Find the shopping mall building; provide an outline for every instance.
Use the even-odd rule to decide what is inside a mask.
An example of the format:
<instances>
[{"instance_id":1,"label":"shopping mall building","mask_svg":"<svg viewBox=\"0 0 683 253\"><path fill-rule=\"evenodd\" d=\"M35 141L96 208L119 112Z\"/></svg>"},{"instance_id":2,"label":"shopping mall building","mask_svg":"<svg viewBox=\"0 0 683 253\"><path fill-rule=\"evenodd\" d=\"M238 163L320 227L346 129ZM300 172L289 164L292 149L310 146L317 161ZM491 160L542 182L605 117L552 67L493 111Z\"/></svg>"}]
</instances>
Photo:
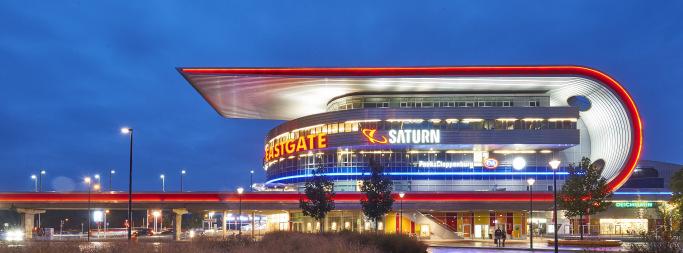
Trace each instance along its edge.
<instances>
[{"instance_id":1,"label":"shopping mall building","mask_svg":"<svg viewBox=\"0 0 683 253\"><path fill-rule=\"evenodd\" d=\"M426 210L413 205L401 219L391 212L382 224L385 229L395 231L394 227L423 236L445 238L485 238L495 226L503 226L514 239L526 236L528 221L533 221L536 233L553 233L549 213L555 174L559 189L567 176L566 165L587 156L602 168L602 174L609 182L609 188L615 191L624 185L637 167L642 144L642 125L634 101L620 84L608 75L590 68L571 66L515 66L510 67L399 67L377 68L181 68L177 69L220 115L227 118L266 119L285 121L267 133L263 145L263 165L267 182L256 186L260 190L298 191L315 171L334 180L336 192L357 192L361 181L368 175L368 165L371 160L378 161L392 180L396 192L446 194L468 194L468 201ZM331 213L324 227L331 230L362 230L368 226L358 209ZM292 230L313 231L317 225L298 211L292 211L288 217ZM652 196L622 194L615 197L623 208L612 208L618 211L649 206L631 202ZM536 179L532 189L538 201L545 201L533 220L528 219L529 178ZM605 223L611 220L611 233L621 233L614 227L621 222L606 216ZM575 231L574 221L562 221L567 233ZM556 171L549 166L550 160L563 161ZM655 194L651 201L661 201L661 196Z\"/></svg>"}]
</instances>

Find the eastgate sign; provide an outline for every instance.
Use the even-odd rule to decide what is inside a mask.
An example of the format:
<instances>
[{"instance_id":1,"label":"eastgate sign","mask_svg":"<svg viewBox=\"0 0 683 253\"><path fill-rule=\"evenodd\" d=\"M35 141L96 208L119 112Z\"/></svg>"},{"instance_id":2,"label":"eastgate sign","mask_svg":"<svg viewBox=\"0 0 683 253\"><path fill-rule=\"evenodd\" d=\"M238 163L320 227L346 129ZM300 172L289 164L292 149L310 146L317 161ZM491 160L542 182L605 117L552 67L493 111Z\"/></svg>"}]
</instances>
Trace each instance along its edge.
<instances>
[{"instance_id":1,"label":"eastgate sign","mask_svg":"<svg viewBox=\"0 0 683 253\"><path fill-rule=\"evenodd\" d=\"M298 152L311 150L325 148L327 147L327 135L323 133L302 136L297 139L292 139L274 144L274 145L266 147L265 158L266 161L280 157L284 157Z\"/></svg>"},{"instance_id":2,"label":"eastgate sign","mask_svg":"<svg viewBox=\"0 0 683 253\"><path fill-rule=\"evenodd\" d=\"M402 129L398 130L392 129L388 131L388 138L383 135L379 136L375 136L377 129L362 129L362 133L370 143L377 144L388 144L386 143L395 144L435 144L440 143L440 130L436 129Z\"/></svg>"}]
</instances>

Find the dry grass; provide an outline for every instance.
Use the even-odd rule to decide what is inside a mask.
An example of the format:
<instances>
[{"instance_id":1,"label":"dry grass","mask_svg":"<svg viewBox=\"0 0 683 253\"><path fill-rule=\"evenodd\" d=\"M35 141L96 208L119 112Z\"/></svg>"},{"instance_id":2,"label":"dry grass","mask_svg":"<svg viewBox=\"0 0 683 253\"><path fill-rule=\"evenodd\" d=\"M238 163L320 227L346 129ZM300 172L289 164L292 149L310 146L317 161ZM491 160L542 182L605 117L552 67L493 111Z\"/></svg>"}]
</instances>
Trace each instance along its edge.
<instances>
[{"instance_id":1,"label":"dry grass","mask_svg":"<svg viewBox=\"0 0 683 253\"><path fill-rule=\"evenodd\" d=\"M148 252L169 253L192 252L221 253L254 253L261 252L278 253L282 252L313 253L336 253L349 252L370 253L391 252L395 253L410 252L426 252L427 246L420 242L404 236L346 233L322 234L309 234L285 232L268 233L261 241L255 242L246 237L242 238L233 237L228 239L198 238L189 242L177 242L173 241L157 242L135 242L130 244L126 242L94 242L90 243L80 242L27 242L19 246L12 246L0 244L0 252L17 253L50 253L54 252L63 253L79 252L88 253L139 253Z\"/></svg>"}]
</instances>

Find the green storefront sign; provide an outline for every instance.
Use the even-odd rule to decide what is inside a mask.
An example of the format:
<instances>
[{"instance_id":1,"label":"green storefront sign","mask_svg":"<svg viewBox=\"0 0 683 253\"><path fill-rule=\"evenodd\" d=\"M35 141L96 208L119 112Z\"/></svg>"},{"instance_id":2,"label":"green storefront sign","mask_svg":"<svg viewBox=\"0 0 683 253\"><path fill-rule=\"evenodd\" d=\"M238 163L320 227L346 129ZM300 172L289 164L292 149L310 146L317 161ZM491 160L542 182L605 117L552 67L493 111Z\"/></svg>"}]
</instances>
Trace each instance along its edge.
<instances>
[{"instance_id":1,"label":"green storefront sign","mask_svg":"<svg viewBox=\"0 0 683 253\"><path fill-rule=\"evenodd\" d=\"M615 202L614 205L618 208L653 208L655 205L655 203L653 202Z\"/></svg>"}]
</instances>

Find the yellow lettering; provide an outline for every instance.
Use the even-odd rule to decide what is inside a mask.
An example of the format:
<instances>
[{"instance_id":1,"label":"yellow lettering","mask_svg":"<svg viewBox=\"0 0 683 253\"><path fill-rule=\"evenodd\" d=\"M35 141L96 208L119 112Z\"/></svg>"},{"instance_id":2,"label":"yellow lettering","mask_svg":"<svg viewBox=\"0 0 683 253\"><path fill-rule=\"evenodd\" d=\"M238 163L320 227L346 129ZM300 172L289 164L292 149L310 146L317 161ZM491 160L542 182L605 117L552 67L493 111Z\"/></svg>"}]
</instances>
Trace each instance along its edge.
<instances>
[{"instance_id":1,"label":"yellow lettering","mask_svg":"<svg viewBox=\"0 0 683 253\"><path fill-rule=\"evenodd\" d=\"M309 146L308 144L309 149L315 149L316 147L314 145L314 140L316 136L317 135L308 135L307 137L309 141Z\"/></svg>"},{"instance_id":2,"label":"yellow lettering","mask_svg":"<svg viewBox=\"0 0 683 253\"><path fill-rule=\"evenodd\" d=\"M293 142L295 141L289 140L286 142L286 154L291 154L293 153L295 149L295 145L297 145Z\"/></svg>"},{"instance_id":3,"label":"yellow lettering","mask_svg":"<svg viewBox=\"0 0 683 253\"><path fill-rule=\"evenodd\" d=\"M300 137L297 144L296 148L296 152L303 151L307 150L306 142L304 137Z\"/></svg>"},{"instance_id":4,"label":"yellow lettering","mask_svg":"<svg viewBox=\"0 0 683 253\"><path fill-rule=\"evenodd\" d=\"M318 137L317 148L326 148L327 146L327 138L325 133L321 133L316 137Z\"/></svg>"}]
</instances>

